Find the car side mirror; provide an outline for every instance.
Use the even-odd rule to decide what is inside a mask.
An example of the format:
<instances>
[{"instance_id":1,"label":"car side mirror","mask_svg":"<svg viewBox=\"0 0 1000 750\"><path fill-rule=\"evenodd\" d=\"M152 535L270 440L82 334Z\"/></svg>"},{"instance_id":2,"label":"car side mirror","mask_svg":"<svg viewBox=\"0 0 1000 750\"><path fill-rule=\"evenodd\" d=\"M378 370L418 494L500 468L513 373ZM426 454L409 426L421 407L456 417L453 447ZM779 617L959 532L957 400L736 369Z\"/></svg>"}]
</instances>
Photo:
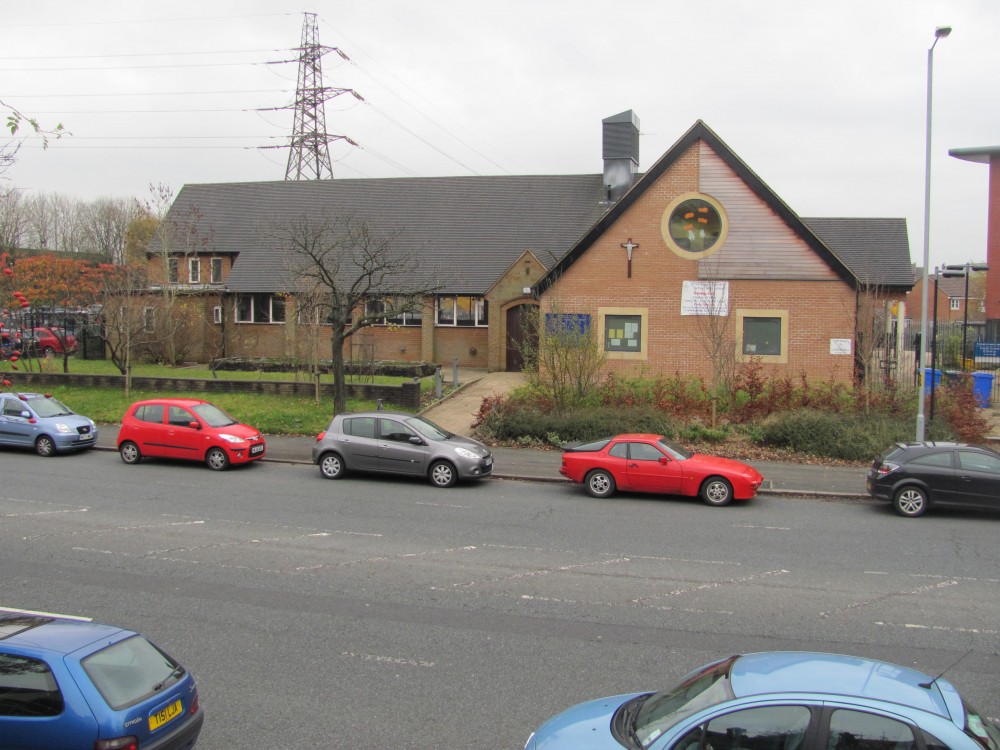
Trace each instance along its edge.
<instances>
[{"instance_id":1,"label":"car side mirror","mask_svg":"<svg viewBox=\"0 0 1000 750\"><path fill-rule=\"evenodd\" d=\"M192 421L187 425L191 428L196 430L200 430L201 426L199 422L195 421Z\"/></svg>"},{"instance_id":2,"label":"car side mirror","mask_svg":"<svg viewBox=\"0 0 1000 750\"><path fill-rule=\"evenodd\" d=\"M671 459L667 456L663 456L659 458L659 463L664 465L670 463Z\"/></svg>"},{"instance_id":3,"label":"car side mirror","mask_svg":"<svg viewBox=\"0 0 1000 750\"><path fill-rule=\"evenodd\" d=\"M412 436L408 439L410 443L416 445L424 445L424 441L418 436Z\"/></svg>"},{"instance_id":4,"label":"car side mirror","mask_svg":"<svg viewBox=\"0 0 1000 750\"><path fill-rule=\"evenodd\" d=\"M25 410L20 413L20 417L28 419L32 417L31 412Z\"/></svg>"}]
</instances>

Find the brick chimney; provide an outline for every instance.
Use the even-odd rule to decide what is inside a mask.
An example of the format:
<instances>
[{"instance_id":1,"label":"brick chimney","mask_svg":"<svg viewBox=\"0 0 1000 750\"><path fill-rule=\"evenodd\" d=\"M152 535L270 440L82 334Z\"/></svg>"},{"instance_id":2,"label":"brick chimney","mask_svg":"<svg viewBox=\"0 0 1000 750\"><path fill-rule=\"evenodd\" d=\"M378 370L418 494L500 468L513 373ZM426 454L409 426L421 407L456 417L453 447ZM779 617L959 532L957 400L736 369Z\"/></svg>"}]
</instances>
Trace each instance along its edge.
<instances>
[{"instance_id":1,"label":"brick chimney","mask_svg":"<svg viewBox=\"0 0 1000 750\"><path fill-rule=\"evenodd\" d=\"M619 114L606 118L602 122L604 174L604 199L608 202L617 202L631 186L638 170L639 160L639 119L631 109Z\"/></svg>"}]
</instances>

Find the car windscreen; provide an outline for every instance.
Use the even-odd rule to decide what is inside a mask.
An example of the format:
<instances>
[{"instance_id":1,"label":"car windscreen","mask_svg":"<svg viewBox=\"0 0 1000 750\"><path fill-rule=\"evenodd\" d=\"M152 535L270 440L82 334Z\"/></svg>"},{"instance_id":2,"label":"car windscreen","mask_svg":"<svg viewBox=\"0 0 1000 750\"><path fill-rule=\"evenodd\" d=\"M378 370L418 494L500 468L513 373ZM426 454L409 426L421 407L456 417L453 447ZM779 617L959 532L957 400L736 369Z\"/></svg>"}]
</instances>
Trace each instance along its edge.
<instances>
[{"instance_id":1,"label":"car windscreen","mask_svg":"<svg viewBox=\"0 0 1000 750\"><path fill-rule=\"evenodd\" d=\"M192 410L211 427L215 428L228 426L237 423L237 421L217 407L211 404L199 404L192 407Z\"/></svg>"},{"instance_id":2,"label":"car windscreen","mask_svg":"<svg viewBox=\"0 0 1000 750\"><path fill-rule=\"evenodd\" d=\"M185 674L183 668L141 636L135 635L101 650L82 660L82 666L109 706L116 711L134 704L174 683Z\"/></svg>"},{"instance_id":3,"label":"car windscreen","mask_svg":"<svg viewBox=\"0 0 1000 750\"><path fill-rule=\"evenodd\" d=\"M610 443L612 438L605 438L596 441L577 445L569 445L564 448L565 451L570 452L597 452L601 451Z\"/></svg>"},{"instance_id":4,"label":"car windscreen","mask_svg":"<svg viewBox=\"0 0 1000 750\"><path fill-rule=\"evenodd\" d=\"M39 417L54 417L71 415L75 413L56 399L41 396L27 399L27 402Z\"/></svg>"},{"instance_id":5,"label":"car windscreen","mask_svg":"<svg viewBox=\"0 0 1000 750\"><path fill-rule=\"evenodd\" d=\"M670 456L676 460L685 460L691 457L693 453L661 437L658 442L659 446Z\"/></svg>"},{"instance_id":6,"label":"car windscreen","mask_svg":"<svg viewBox=\"0 0 1000 750\"><path fill-rule=\"evenodd\" d=\"M426 419L415 417L406 420L406 424L410 426L424 437L433 440L443 440L449 438L451 433Z\"/></svg>"},{"instance_id":7,"label":"car windscreen","mask_svg":"<svg viewBox=\"0 0 1000 750\"><path fill-rule=\"evenodd\" d=\"M686 678L675 689L654 693L643 704L635 717L634 734L644 747L648 746L672 726L688 716L732 697L728 676L732 664L737 656L710 665Z\"/></svg>"}]
</instances>

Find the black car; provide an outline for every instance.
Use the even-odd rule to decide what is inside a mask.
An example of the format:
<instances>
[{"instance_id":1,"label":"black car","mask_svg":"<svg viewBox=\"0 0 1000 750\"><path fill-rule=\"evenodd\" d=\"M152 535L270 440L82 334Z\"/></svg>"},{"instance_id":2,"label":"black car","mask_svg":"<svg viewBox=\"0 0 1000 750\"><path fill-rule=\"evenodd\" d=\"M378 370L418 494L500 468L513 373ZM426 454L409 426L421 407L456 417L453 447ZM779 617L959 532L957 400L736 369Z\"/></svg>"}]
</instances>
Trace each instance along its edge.
<instances>
[{"instance_id":1,"label":"black car","mask_svg":"<svg viewBox=\"0 0 1000 750\"><path fill-rule=\"evenodd\" d=\"M923 515L930 505L959 507L1000 509L1000 455L986 448L961 443L939 442L899 443L882 456L876 457L867 475L867 490L873 498L890 501L898 514L911 518Z\"/></svg>"}]
</instances>

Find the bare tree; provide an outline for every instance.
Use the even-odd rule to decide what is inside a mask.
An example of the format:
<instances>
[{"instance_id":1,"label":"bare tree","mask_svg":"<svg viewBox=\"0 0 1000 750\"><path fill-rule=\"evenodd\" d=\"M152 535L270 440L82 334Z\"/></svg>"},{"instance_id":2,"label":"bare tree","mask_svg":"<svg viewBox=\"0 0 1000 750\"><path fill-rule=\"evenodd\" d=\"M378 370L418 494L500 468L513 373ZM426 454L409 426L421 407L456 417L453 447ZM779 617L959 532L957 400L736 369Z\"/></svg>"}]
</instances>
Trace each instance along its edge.
<instances>
[{"instance_id":1,"label":"bare tree","mask_svg":"<svg viewBox=\"0 0 1000 750\"><path fill-rule=\"evenodd\" d=\"M131 395L132 370L138 353L155 333L155 318L160 297L147 294L147 278L143 267L131 265L118 266L105 277L100 296L101 310L100 318L102 338L112 362L125 377L125 395Z\"/></svg>"},{"instance_id":2,"label":"bare tree","mask_svg":"<svg viewBox=\"0 0 1000 750\"><path fill-rule=\"evenodd\" d=\"M443 287L433 274L420 273L418 251L397 246L399 231L379 232L368 220L329 214L321 217L302 216L275 230L274 237L287 252L293 274L309 287L322 292L323 300L320 313L324 322L331 326L331 355L334 380L334 408L336 414L346 409L344 345L352 335L386 318L384 306L369 307L368 301L388 301L395 312L416 312L423 303L423 297L439 292Z\"/></svg>"},{"instance_id":3,"label":"bare tree","mask_svg":"<svg viewBox=\"0 0 1000 750\"><path fill-rule=\"evenodd\" d=\"M566 312L558 298L552 298L548 312L543 315L540 309L534 308L525 321L528 335L518 337L522 342L519 346L529 381L534 385L550 393L556 410L564 410L580 404L596 387L607 360L607 355L592 326L589 317Z\"/></svg>"},{"instance_id":4,"label":"bare tree","mask_svg":"<svg viewBox=\"0 0 1000 750\"><path fill-rule=\"evenodd\" d=\"M84 206L81 217L83 227L86 234L86 244L89 249L104 256L107 262L120 264L125 261L126 236L133 220L139 217L142 208L136 199L120 198L102 198Z\"/></svg>"}]
</instances>

